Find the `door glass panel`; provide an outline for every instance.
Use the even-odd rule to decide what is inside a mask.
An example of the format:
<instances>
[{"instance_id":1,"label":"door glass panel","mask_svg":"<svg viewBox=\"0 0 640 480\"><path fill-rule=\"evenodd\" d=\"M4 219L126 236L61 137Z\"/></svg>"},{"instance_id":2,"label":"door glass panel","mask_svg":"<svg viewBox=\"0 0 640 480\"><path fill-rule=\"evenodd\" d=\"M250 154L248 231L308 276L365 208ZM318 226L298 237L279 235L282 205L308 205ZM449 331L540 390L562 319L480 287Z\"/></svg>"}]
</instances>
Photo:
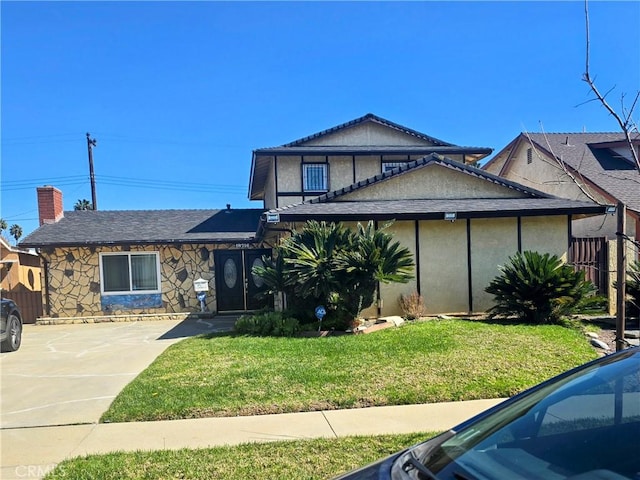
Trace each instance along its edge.
<instances>
[{"instance_id":1,"label":"door glass panel","mask_svg":"<svg viewBox=\"0 0 640 480\"><path fill-rule=\"evenodd\" d=\"M237 268L236 263L230 258L225 261L223 269L224 275L224 279L226 286L230 289L234 288L237 282L238 276Z\"/></svg>"},{"instance_id":2,"label":"door glass panel","mask_svg":"<svg viewBox=\"0 0 640 480\"><path fill-rule=\"evenodd\" d=\"M253 268L256 267L261 267L264 265L261 259L262 258L255 258L252 263L252 266L251 273L254 284L257 288L261 288L264 284L264 280L260 277L254 274L253 272Z\"/></svg>"}]
</instances>

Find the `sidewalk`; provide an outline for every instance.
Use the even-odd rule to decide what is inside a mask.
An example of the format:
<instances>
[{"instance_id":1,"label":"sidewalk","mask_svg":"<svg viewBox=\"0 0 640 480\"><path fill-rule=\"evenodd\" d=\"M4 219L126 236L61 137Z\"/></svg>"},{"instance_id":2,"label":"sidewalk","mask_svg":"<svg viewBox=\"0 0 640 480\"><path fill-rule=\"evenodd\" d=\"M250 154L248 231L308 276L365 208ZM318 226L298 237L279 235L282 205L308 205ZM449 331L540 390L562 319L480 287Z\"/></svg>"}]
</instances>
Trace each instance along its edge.
<instances>
[{"instance_id":1,"label":"sidewalk","mask_svg":"<svg viewBox=\"0 0 640 480\"><path fill-rule=\"evenodd\" d=\"M460 402L369 408L255 416L194 419L152 422L141 422L102 424L90 424L8 429L0 429L1 468L0 477L4 480L39 479L53 469L55 465L65 459L86 455L122 451L198 448L254 442L339 437L353 435L385 434L436 431L443 431L500 402L494 399Z\"/></svg>"}]
</instances>

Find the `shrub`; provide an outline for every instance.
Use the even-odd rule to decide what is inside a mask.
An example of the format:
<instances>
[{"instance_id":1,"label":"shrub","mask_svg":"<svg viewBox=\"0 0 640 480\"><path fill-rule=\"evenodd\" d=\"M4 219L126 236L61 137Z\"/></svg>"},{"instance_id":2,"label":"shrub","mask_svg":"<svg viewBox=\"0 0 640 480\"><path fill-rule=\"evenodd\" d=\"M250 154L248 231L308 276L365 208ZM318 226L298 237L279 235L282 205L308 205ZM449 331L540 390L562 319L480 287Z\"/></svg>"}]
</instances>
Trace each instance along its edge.
<instances>
[{"instance_id":1,"label":"shrub","mask_svg":"<svg viewBox=\"0 0 640 480\"><path fill-rule=\"evenodd\" d=\"M252 315L243 315L235 322L235 331L241 334L260 336L268 336L289 337L293 336L299 332L300 328L298 320L285 315L280 312L268 312Z\"/></svg>"},{"instance_id":2,"label":"shrub","mask_svg":"<svg viewBox=\"0 0 640 480\"><path fill-rule=\"evenodd\" d=\"M629 305L629 309L632 313L635 306L635 313L640 312L640 261L635 260L631 265L627 272L626 287L626 294Z\"/></svg>"},{"instance_id":3,"label":"shrub","mask_svg":"<svg viewBox=\"0 0 640 480\"><path fill-rule=\"evenodd\" d=\"M399 302L400 303L400 307L403 313L403 317L408 320L414 320L425 316L426 310L423 297L416 291L408 295L401 295Z\"/></svg>"},{"instance_id":4,"label":"shrub","mask_svg":"<svg viewBox=\"0 0 640 480\"><path fill-rule=\"evenodd\" d=\"M594 295L596 290L591 282L585 280L583 271L576 271L570 266L563 263L557 256L535 252L525 251L509 258L510 263L500 268L502 273L493 280L485 290L495 296L496 305L489 310L489 318L514 317L525 322L534 324L551 323L558 323L564 316L577 313L602 299Z\"/></svg>"},{"instance_id":5,"label":"shrub","mask_svg":"<svg viewBox=\"0 0 640 480\"><path fill-rule=\"evenodd\" d=\"M332 223L308 221L300 231L295 231L274 248L274 257L263 257L263 266L254 268L252 272L263 280L270 294L282 292L286 295L287 307L296 311L295 316L305 323L313 322L314 308L323 304L327 310L326 322L333 328L341 330L348 328L364 309L373 304L378 283L407 282L413 277L414 260L411 252L394 239L391 234L375 227L372 221L365 226L359 224L356 230L349 229L341 223Z\"/></svg>"}]
</instances>

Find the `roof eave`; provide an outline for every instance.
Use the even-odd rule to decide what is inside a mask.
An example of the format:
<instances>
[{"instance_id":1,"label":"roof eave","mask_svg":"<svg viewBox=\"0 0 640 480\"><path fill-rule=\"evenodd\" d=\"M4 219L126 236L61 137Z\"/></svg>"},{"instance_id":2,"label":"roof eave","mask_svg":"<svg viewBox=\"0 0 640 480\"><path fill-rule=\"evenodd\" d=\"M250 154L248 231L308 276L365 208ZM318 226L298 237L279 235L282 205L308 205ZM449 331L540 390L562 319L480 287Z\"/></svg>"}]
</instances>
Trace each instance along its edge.
<instances>
[{"instance_id":1,"label":"roof eave","mask_svg":"<svg viewBox=\"0 0 640 480\"><path fill-rule=\"evenodd\" d=\"M149 245L202 244L217 244L240 243L254 243L256 239L255 233L252 232L250 236L228 238L226 239L177 239L155 240L138 240L100 241L72 242L51 242L43 243L39 242L25 243L20 243L26 248L32 248L41 249L45 248L98 247L123 246L134 245Z\"/></svg>"},{"instance_id":2,"label":"roof eave","mask_svg":"<svg viewBox=\"0 0 640 480\"><path fill-rule=\"evenodd\" d=\"M440 220L444 219L445 210L434 212L408 213L396 213L392 212L380 213L359 213L329 214L325 213L315 214L298 214L278 211L280 222L303 222L307 220L344 221L372 220L376 221L405 220ZM606 206L595 205L586 207L547 208L533 209L505 209L493 211L456 211L457 219L494 218L527 217L536 216L559 216L568 215L586 217L606 214Z\"/></svg>"}]
</instances>

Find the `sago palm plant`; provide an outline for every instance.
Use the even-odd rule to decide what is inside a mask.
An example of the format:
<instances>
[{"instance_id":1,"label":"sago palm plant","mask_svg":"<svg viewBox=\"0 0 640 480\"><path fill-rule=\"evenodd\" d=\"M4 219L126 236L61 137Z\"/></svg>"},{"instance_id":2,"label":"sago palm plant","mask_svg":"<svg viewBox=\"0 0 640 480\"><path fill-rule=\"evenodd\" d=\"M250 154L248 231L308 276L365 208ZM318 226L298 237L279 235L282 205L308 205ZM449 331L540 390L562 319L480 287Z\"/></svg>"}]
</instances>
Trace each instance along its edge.
<instances>
[{"instance_id":1,"label":"sago palm plant","mask_svg":"<svg viewBox=\"0 0 640 480\"><path fill-rule=\"evenodd\" d=\"M509 264L500 268L501 274L494 279L485 290L495 296L495 306L489 310L490 318L515 318L528 323L538 324L558 322L562 317L575 313L588 304L594 301L595 288L591 282L585 280L584 272L574 270L571 266L564 264L558 256L528 251L509 257Z\"/></svg>"}]
</instances>

